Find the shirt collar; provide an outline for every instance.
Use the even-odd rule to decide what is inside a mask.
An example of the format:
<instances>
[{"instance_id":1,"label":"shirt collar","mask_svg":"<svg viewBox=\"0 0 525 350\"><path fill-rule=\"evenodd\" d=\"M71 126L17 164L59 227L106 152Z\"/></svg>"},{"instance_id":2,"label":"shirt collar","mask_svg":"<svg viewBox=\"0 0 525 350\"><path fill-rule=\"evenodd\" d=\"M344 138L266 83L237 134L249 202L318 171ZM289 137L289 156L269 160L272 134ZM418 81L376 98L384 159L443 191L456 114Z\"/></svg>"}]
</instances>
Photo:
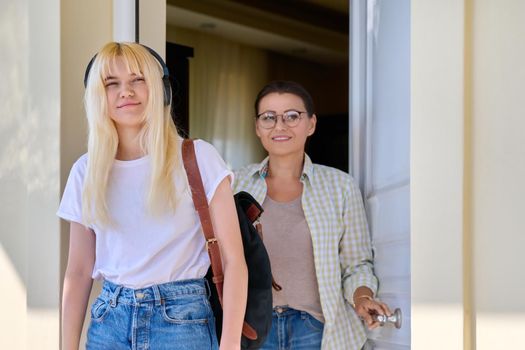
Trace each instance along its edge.
<instances>
[{"instance_id":1,"label":"shirt collar","mask_svg":"<svg viewBox=\"0 0 525 350\"><path fill-rule=\"evenodd\" d=\"M302 174L301 176L301 180L305 180L306 178L311 179L313 176L314 169L313 164L309 156L305 153L304 155L305 157ZM251 175L254 176L258 175L260 177L264 179L267 176L268 172L269 157L266 157L258 166L257 165Z\"/></svg>"}]
</instances>

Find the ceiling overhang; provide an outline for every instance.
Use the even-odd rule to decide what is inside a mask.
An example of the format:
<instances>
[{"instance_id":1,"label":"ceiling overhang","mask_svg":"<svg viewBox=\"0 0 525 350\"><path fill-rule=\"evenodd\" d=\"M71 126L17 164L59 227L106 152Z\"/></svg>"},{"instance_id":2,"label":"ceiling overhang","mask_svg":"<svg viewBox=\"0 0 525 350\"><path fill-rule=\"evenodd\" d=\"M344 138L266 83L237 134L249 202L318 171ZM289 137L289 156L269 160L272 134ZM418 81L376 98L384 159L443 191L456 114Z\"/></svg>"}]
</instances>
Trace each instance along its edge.
<instances>
[{"instance_id":1,"label":"ceiling overhang","mask_svg":"<svg viewBox=\"0 0 525 350\"><path fill-rule=\"evenodd\" d=\"M346 63L348 47L348 35L338 30L320 27L318 23L304 21L250 6L236 1L206 0L167 0L167 21L168 25L192 29L198 31L204 31L248 45L274 51L315 61L330 63Z\"/></svg>"}]
</instances>

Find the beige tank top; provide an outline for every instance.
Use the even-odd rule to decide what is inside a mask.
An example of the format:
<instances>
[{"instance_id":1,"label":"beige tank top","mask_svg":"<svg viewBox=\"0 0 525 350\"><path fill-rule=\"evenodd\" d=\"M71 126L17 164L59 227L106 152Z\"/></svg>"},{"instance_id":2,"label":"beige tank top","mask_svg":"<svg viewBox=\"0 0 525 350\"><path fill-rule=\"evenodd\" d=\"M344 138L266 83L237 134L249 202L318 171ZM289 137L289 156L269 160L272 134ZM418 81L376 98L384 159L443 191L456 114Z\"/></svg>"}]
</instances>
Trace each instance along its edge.
<instances>
[{"instance_id":1,"label":"beige tank top","mask_svg":"<svg viewBox=\"0 0 525 350\"><path fill-rule=\"evenodd\" d=\"M289 202L276 202L267 195L262 205L264 210L260 220L263 228L263 239L270 258L273 277L282 288L281 292L273 290L273 306L285 306L307 312L320 321L324 323L320 301L318 285L315 270L311 233L307 224L301 202L301 196Z\"/></svg>"}]
</instances>

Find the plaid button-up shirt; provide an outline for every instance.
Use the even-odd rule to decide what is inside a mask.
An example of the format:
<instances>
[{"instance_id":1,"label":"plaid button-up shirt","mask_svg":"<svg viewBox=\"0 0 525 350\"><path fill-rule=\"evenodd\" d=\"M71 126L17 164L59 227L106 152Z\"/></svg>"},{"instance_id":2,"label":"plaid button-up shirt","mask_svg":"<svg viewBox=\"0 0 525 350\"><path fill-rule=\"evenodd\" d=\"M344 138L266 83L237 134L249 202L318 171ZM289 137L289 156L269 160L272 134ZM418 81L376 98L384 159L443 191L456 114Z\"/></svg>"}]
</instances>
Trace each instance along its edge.
<instances>
[{"instance_id":1,"label":"plaid button-up shirt","mask_svg":"<svg viewBox=\"0 0 525 350\"><path fill-rule=\"evenodd\" d=\"M373 273L373 255L366 217L359 189L350 175L336 169L312 163L306 153L301 180L303 184L302 205L307 223L311 232L315 265L321 304L325 323L322 344L322 349L346 350L360 350L366 341L366 333L363 325L351 306L354 290L360 286L366 286L376 293L377 287L377 280ZM235 172L234 192L245 191L251 194L259 203L263 203L267 192L265 178L268 171L268 157L262 163L249 165Z\"/></svg>"}]
</instances>

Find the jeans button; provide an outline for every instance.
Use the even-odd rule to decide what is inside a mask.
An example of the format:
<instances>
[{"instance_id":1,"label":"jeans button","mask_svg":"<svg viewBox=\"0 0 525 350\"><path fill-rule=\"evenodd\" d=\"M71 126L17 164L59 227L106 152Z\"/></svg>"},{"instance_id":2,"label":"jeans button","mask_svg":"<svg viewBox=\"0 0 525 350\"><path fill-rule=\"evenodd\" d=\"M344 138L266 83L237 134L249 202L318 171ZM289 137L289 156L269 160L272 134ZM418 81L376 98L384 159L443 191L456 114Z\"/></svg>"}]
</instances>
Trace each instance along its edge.
<instances>
[{"instance_id":1,"label":"jeans button","mask_svg":"<svg viewBox=\"0 0 525 350\"><path fill-rule=\"evenodd\" d=\"M136 292L135 295L137 299L141 299L144 298L144 293L138 292Z\"/></svg>"}]
</instances>

